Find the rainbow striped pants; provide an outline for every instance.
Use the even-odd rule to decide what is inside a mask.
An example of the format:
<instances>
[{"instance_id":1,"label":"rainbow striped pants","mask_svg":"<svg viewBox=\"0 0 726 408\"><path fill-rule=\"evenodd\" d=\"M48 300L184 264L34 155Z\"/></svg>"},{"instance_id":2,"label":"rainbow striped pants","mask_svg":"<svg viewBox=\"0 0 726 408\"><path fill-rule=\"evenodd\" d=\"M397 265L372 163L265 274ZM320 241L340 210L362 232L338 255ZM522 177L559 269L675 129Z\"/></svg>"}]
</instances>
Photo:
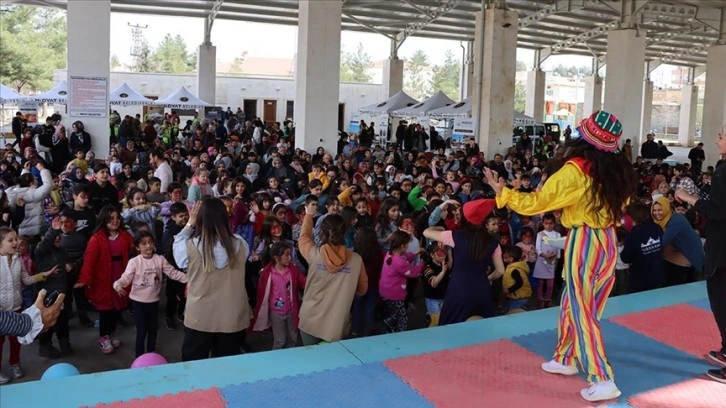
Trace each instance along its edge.
<instances>
[{"instance_id":1,"label":"rainbow striped pants","mask_svg":"<svg viewBox=\"0 0 726 408\"><path fill-rule=\"evenodd\" d=\"M613 371L607 360L599 321L610 293L615 283L615 269L618 256L616 232L615 228L595 229L585 225L573 228L569 234L565 245L563 274L565 285L561 301L561 310L558 328L558 341L554 354L554 360L571 367L579 363L581 368L587 375L588 381L595 382L614 379Z\"/></svg>"}]
</instances>

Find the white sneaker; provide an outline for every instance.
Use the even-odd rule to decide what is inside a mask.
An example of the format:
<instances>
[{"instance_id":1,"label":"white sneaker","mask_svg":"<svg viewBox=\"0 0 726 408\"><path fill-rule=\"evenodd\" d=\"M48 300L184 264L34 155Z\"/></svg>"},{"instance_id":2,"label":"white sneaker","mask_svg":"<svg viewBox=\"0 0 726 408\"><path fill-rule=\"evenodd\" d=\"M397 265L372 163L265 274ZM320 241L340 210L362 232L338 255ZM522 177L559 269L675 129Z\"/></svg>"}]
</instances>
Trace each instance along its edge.
<instances>
[{"instance_id":1,"label":"white sneaker","mask_svg":"<svg viewBox=\"0 0 726 408\"><path fill-rule=\"evenodd\" d=\"M581 390L581 396L586 400L592 402L602 401L616 399L621 395L621 391L618 389L613 380L605 380L607 381L602 381L591 384L589 388L585 388Z\"/></svg>"},{"instance_id":2,"label":"white sneaker","mask_svg":"<svg viewBox=\"0 0 726 408\"><path fill-rule=\"evenodd\" d=\"M550 360L550 361L542 364L541 366L543 370L549 373L570 376L576 375L580 372L576 366L570 366L564 365L554 360Z\"/></svg>"},{"instance_id":3,"label":"white sneaker","mask_svg":"<svg viewBox=\"0 0 726 408\"><path fill-rule=\"evenodd\" d=\"M10 376L5 375L4 373L0 372L0 384L4 384L8 383L11 379Z\"/></svg>"}]
</instances>

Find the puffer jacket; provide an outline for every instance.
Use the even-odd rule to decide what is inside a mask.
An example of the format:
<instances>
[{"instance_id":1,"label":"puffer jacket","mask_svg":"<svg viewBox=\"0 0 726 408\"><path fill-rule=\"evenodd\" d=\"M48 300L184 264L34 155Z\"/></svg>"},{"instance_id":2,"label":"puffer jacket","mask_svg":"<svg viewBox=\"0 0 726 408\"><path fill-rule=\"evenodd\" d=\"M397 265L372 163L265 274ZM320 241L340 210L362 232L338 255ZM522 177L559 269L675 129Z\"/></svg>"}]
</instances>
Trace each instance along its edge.
<instances>
[{"instance_id":1,"label":"puffer jacket","mask_svg":"<svg viewBox=\"0 0 726 408\"><path fill-rule=\"evenodd\" d=\"M51 191L53 184L50 170L44 168L40 173L42 182L41 186L20 187L16 185L6 190L8 201L11 207L15 208L18 198L22 197L25 201L25 218L20 224L18 230L18 234L22 236L34 236L39 235L42 227L45 223L44 215L43 200Z\"/></svg>"}]
</instances>

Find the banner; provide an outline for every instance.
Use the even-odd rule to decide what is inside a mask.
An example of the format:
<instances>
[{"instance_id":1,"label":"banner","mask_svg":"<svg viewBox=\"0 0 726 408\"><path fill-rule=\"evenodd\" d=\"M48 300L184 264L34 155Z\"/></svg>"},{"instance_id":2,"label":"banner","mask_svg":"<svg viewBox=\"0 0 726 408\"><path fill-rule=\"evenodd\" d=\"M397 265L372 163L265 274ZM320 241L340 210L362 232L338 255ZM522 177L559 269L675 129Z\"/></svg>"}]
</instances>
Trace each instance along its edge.
<instances>
[{"instance_id":1,"label":"banner","mask_svg":"<svg viewBox=\"0 0 726 408\"><path fill-rule=\"evenodd\" d=\"M93 77L71 76L69 87L69 116L74 117L95 117L102 118L108 116L109 99L108 90L108 78L104 77Z\"/></svg>"},{"instance_id":2,"label":"banner","mask_svg":"<svg viewBox=\"0 0 726 408\"><path fill-rule=\"evenodd\" d=\"M454 124L451 138L452 148L454 145L454 143L462 143L471 138L476 136L474 128L475 127L475 123L473 118L454 118Z\"/></svg>"}]
</instances>

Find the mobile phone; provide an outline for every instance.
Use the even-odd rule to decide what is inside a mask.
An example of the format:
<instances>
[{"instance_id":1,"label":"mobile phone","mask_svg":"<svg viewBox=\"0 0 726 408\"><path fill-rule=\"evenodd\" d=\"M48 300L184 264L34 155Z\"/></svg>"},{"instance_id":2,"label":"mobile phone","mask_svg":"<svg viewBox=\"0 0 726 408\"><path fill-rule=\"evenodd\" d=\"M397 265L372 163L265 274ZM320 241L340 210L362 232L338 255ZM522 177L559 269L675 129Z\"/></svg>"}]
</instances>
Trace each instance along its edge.
<instances>
[{"instance_id":1,"label":"mobile phone","mask_svg":"<svg viewBox=\"0 0 726 408\"><path fill-rule=\"evenodd\" d=\"M56 290L51 293L45 297L44 301L44 305L45 307L49 307L53 305L58 298L60 294L61 293Z\"/></svg>"}]
</instances>

